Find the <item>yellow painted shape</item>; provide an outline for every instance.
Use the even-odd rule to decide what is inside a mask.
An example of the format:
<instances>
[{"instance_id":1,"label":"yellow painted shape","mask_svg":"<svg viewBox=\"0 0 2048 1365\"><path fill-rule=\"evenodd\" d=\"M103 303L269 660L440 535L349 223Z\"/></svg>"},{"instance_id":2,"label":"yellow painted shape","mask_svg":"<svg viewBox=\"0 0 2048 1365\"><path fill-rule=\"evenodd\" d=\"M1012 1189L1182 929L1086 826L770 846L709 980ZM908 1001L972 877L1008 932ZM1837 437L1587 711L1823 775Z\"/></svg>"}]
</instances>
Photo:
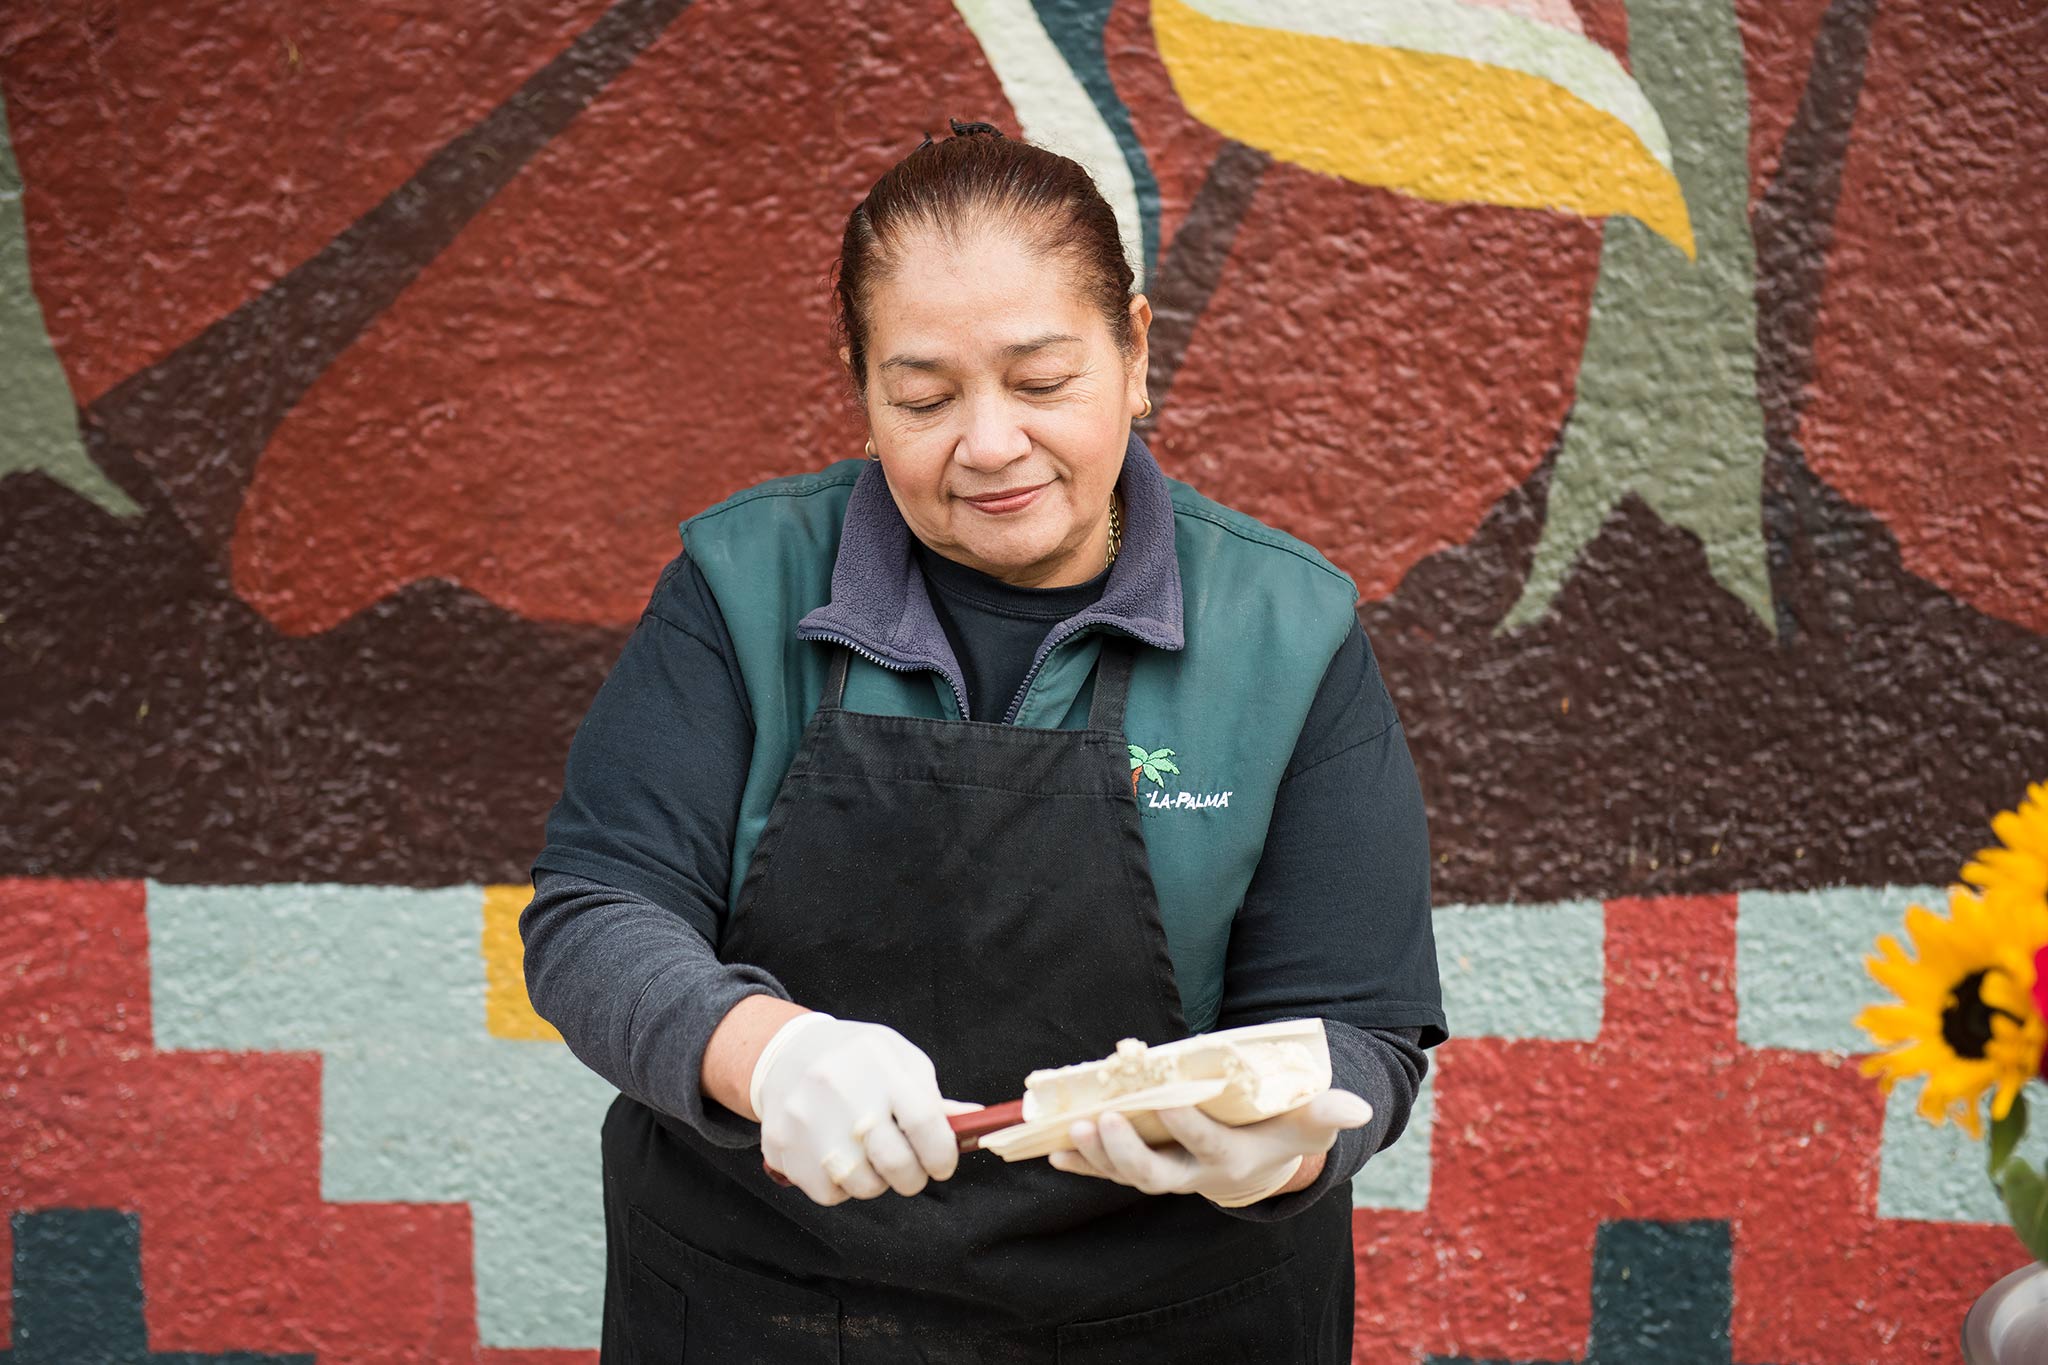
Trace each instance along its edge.
<instances>
[{"instance_id":1,"label":"yellow painted shape","mask_svg":"<svg viewBox=\"0 0 2048 1365\"><path fill-rule=\"evenodd\" d=\"M485 886L481 947L486 969L486 1023L489 1034L500 1038L562 1042L559 1032L534 1011L526 990L523 966L523 946L518 927L519 916L533 896L531 884Z\"/></svg>"},{"instance_id":2,"label":"yellow painted shape","mask_svg":"<svg viewBox=\"0 0 2048 1365\"><path fill-rule=\"evenodd\" d=\"M1472 202L1634 217L1696 259L1693 233L1680 184L1624 122L1543 78L1473 60L1217 21L1176 0L1153 0L1151 10L1159 51L1183 103L1196 117L1223 134L1309 169L1439 202Z\"/></svg>"}]
</instances>

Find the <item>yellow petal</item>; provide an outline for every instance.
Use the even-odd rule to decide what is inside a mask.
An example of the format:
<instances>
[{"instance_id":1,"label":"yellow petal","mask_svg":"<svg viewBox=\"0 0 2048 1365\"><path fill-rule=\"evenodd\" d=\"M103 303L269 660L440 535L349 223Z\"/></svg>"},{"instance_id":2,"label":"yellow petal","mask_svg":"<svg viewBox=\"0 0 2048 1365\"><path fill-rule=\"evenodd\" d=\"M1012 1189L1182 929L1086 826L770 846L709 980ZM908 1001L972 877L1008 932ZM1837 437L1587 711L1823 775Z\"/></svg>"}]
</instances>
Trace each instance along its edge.
<instances>
[{"instance_id":1,"label":"yellow petal","mask_svg":"<svg viewBox=\"0 0 2048 1365\"><path fill-rule=\"evenodd\" d=\"M1885 1046L1911 1038L1916 1038L1940 1031L1940 1017L1938 1012L1905 1005L1868 1006L1856 1016L1855 1024Z\"/></svg>"},{"instance_id":2,"label":"yellow petal","mask_svg":"<svg viewBox=\"0 0 2048 1365\"><path fill-rule=\"evenodd\" d=\"M1373 6L1281 4L1271 0L1154 0L1150 11L1159 54L1186 109L1219 132L1312 170L1426 199L1566 210L1588 216L1630 214L1693 257L1696 247L1683 192L1669 162L1668 138L1652 104L1613 56L1582 36L1467 4L1419 6L1415 0L1384 0Z\"/></svg>"},{"instance_id":3,"label":"yellow petal","mask_svg":"<svg viewBox=\"0 0 2048 1365\"><path fill-rule=\"evenodd\" d=\"M2023 803L2021 809L1998 814L1992 821L1993 831L2004 845L2018 855L2031 857L2036 862L2048 860L2048 812L2030 809Z\"/></svg>"}]
</instances>

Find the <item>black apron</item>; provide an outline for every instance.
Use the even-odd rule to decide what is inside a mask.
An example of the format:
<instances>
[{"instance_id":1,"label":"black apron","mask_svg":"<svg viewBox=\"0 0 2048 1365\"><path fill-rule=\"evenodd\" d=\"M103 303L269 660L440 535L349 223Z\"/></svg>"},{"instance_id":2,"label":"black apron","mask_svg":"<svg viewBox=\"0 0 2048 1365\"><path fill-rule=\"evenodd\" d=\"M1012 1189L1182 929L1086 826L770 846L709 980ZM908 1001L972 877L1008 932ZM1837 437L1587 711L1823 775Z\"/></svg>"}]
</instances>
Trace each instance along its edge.
<instances>
[{"instance_id":1,"label":"black apron","mask_svg":"<svg viewBox=\"0 0 2048 1365\"><path fill-rule=\"evenodd\" d=\"M956 1175L919 1193L821 1206L764 1175L759 1148L720 1149L680 1123L622 1095L608 1113L602 1141L608 1257L602 1360L608 1365L848 1362L1340 1362L1350 1360L1354 1302L1349 1202L1338 1190L1295 1217L1267 1224L1234 1218L1195 1195L1150 1196L1116 1183L978 1152L962 1155ZM1126 1036L1162 1044L1187 1033L1147 860L1122 724L1133 653L1121 638L1102 649L1086 731L877 716L842 709L848 654L837 650L823 695L774 803L718 953L771 971L801 1005L893 1027L931 1056L943 1095L990 1104L1019 1097L1028 1071L1104 1057Z\"/></svg>"}]
</instances>

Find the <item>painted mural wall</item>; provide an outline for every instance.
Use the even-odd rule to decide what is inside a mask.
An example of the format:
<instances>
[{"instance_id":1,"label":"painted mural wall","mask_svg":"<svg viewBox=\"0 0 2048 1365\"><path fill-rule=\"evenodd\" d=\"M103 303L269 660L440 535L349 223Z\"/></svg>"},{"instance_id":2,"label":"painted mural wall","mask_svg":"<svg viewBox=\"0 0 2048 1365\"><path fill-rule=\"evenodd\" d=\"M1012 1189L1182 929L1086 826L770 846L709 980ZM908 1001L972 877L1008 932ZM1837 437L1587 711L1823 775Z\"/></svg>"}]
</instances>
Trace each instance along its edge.
<instances>
[{"instance_id":1,"label":"painted mural wall","mask_svg":"<svg viewBox=\"0 0 2048 1365\"><path fill-rule=\"evenodd\" d=\"M1430 801L1440 955L1451 1027L1409 1131L1355 1182L1359 1361L1830 1364L1948 1359L1966 1303L2024 1257L1981 1175L1981 1151L1856 1075L1863 955L2048 768L2048 174L2048 13L2038 0L882 0L830 6L702 0L533 0L484 6L29 0L0 10L0 1342L5 1360L581 1363L594 1358L602 1274L596 1127L608 1096L526 1004L515 923L572 732L692 513L739 487L857 453L863 429L835 373L826 278L844 216L866 184L948 117L990 120L1084 160L1116 207L1156 314L1147 438L1171 474L1317 544L1353 576Z\"/></svg>"}]
</instances>

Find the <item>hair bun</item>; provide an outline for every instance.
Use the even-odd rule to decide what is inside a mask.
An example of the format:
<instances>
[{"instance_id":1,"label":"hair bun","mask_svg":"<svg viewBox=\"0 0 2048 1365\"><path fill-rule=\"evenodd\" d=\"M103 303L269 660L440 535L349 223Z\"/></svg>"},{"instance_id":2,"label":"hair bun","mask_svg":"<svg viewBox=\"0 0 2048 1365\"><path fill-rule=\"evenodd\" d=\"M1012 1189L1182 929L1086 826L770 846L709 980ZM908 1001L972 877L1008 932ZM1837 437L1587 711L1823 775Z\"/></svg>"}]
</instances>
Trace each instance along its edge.
<instances>
[{"instance_id":1,"label":"hair bun","mask_svg":"<svg viewBox=\"0 0 2048 1365\"><path fill-rule=\"evenodd\" d=\"M995 125L984 122L963 122L948 118L953 134L958 137L980 134L990 135L1000 138L1005 135Z\"/></svg>"}]
</instances>

